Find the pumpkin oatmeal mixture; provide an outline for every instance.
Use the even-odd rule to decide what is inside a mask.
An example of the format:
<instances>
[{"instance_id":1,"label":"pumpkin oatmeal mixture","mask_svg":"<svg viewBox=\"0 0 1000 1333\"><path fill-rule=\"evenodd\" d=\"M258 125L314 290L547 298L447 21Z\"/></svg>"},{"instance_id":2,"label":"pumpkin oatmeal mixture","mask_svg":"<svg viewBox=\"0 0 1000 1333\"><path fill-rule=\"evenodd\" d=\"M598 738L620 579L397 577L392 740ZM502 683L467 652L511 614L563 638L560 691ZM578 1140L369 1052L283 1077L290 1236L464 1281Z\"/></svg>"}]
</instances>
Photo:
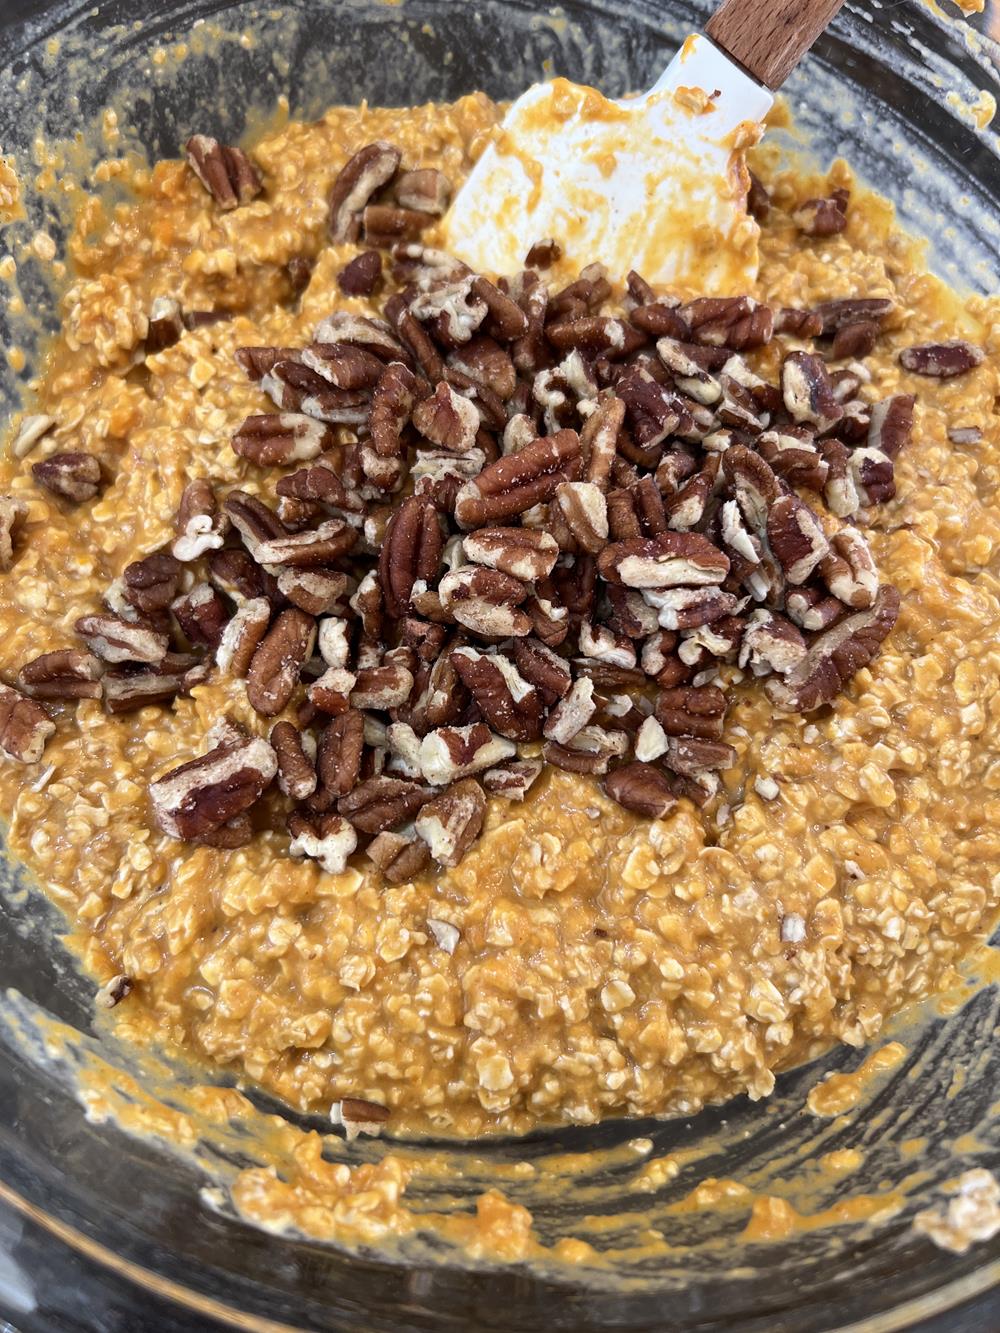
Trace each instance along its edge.
<instances>
[{"instance_id":1,"label":"pumpkin oatmeal mixture","mask_svg":"<svg viewBox=\"0 0 1000 1333\"><path fill-rule=\"evenodd\" d=\"M131 203L85 203L68 247L75 274L32 414L17 421L0 465L0 791L12 849L74 922L74 939L124 1037L194 1055L348 1128L470 1136L615 1115L685 1114L740 1093L766 1097L778 1072L838 1042L864 1046L898 1008L943 986L996 916L1000 851L998 394L1000 303L947 293L894 225L890 205L856 186L842 164L823 179L780 173L762 149L747 204L761 226L758 289L726 299L652 290L640 276L568 268L555 238L539 238L521 275L474 275L435 247L438 219L498 120L496 107L477 95L447 107L334 109L314 124L287 124L245 153L196 134L183 160L135 170Z\"/></svg>"}]
</instances>

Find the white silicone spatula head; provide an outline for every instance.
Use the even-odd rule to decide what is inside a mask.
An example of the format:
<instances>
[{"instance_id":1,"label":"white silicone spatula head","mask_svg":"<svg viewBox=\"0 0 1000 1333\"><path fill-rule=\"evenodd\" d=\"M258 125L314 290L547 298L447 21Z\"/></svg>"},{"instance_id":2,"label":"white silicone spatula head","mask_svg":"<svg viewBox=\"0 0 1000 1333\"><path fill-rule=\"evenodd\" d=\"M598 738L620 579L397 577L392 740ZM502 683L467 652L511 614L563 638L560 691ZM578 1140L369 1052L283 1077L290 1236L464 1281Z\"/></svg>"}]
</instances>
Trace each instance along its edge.
<instances>
[{"instance_id":1,"label":"white silicone spatula head","mask_svg":"<svg viewBox=\"0 0 1000 1333\"><path fill-rule=\"evenodd\" d=\"M512 105L494 141L485 150L444 221L446 247L477 270L503 274L518 270L534 242L555 239L574 268L600 261L618 278L634 268L651 282L689 291L728 294L746 290L757 274L757 228L746 213L747 176L742 152L759 138L776 89L840 7L842 0L726 0L701 34L689 37L656 84L643 96L613 102L595 90L559 79L532 87Z\"/></svg>"}]
</instances>

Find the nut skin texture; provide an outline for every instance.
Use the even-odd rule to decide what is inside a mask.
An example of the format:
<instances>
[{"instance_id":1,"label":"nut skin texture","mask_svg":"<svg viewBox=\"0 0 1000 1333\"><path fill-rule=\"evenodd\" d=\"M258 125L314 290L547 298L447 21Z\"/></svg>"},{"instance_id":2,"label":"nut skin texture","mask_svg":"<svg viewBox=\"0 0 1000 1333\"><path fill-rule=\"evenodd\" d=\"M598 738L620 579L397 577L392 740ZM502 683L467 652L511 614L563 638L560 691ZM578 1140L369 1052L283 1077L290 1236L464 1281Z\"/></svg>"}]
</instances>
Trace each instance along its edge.
<instances>
[{"instance_id":1,"label":"nut skin texture","mask_svg":"<svg viewBox=\"0 0 1000 1333\"><path fill-rule=\"evenodd\" d=\"M229 211L249 202L261 192L263 185L258 171L243 150L222 144L215 138L205 135L193 135L187 142L185 149L188 165L221 210Z\"/></svg>"},{"instance_id":2,"label":"nut skin texture","mask_svg":"<svg viewBox=\"0 0 1000 1333\"><path fill-rule=\"evenodd\" d=\"M60 498L74 504L82 504L96 497L101 488L102 480L100 464L96 458L83 452L65 452L51 455L45 459L32 465L32 474L38 483Z\"/></svg>"},{"instance_id":3,"label":"nut skin texture","mask_svg":"<svg viewBox=\"0 0 1000 1333\"><path fill-rule=\"evenodd\" d=\"M651 763L634 762L616 770L603 781L604 790L609 796L627 809L651 819L662 819L676 806L676 799L667 776Z\"/></svg>"},{"instance_id":4,"label":"nut skin texture","mask_svg":"<svg viewBox=\"0 0 1000 1333\"><path fill-rule=\"evenodd\" d=\"M401 156L397 148L382 141L375 141L361 149L349 159L334 181L329 197L330 239L337 243L356 239L360 232L362 212L373 194L392 179L398 169Z\"/></svg>"},{"instance_id":5,"label":"nut skin texture","mask_svg":"<svg viewBox=\"0 0 1000 1333\"><path fill-rule=\"evenodd\" d=\"M0 747L7 756L21 763L33 764L41 759L48 740L55 733L55 725L41 705L8 686L0 684Z\"/></svg>"},{"instance_id":6,"label":"nut skin texture","mask_svg":"<svg viewBox=\"0 0 1000 1333\"><path fill-rule=\"evenodd\" d=\"M382 589L386 613L393 619L401 619L407 612L414 583L419 579L429 583L437 577L444 545L444 540L435 506L429 501L413 496L403 502L390 521L379 556L379 581Z\"/></svg>"},{"instance_id":7,"label":"nut skin texture","mask_svg":"<svg viewBox=\"0 0 1000 1333\"><path fill-rule=\"evenodd\" d=\"M229 822L248 811L258 800L277 772L277 762L272 748L267 742L257 738L222 745L168 773L152 784L150 794L153 810L158 826L170 837L191 841L216 832Z\"/></svg>"},{"instance_id":8,"label":"nut skin texture","mask_svg":"<svg viewBox=\"0 0 1000 1333\"><path fill-rule=\"evenodd\" d=\"M478 837L485 819L486 797L479 783L472 779L465 779L454 784L425 804L416 816L415 828L419 836L425 841L432 856L440 865L456 866Z\"/></svg>"},{"instance_id":9,"label":"nut skin texture","mask_svg":"<svg viewBox=\"0 0 1000 1333\"><path fill-rule=\"evenodd\" d=\"M315 619L295 607L281 613L258 646L251 661L247 678L247 698L256 711L266 717L275 716L283 710L290 700L297 684L301 667L310 655L316 634Z\"/></svg>"}]
</instances>

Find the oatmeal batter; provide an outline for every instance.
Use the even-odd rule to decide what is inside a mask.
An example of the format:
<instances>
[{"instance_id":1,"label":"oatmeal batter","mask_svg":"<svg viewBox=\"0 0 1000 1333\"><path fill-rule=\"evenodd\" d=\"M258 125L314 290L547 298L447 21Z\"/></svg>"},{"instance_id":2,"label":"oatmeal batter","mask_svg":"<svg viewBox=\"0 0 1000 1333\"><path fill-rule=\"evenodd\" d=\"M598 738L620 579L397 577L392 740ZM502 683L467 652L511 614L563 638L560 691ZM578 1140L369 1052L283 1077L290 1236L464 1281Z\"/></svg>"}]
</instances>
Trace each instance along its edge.
<instances>
[{"instance_id":1,"label":"oatmeal batter","mask_svg":"<svg viewBox=\"0 0 1000 1333\"><path fill-rule=\"evenodd\" d=\"M99 980L125 975L132 987L114 1012L123 1035L190 1053L247 1076L297 1108L322 1111L348 1097L389 1108L392 1132L525 1132L541 1120L588 1123L608 1114L685 1114L742 1092L766 1097L778 1071L841 1041L860 1046L874 1038L890 1013L954 980L954 964L986 932L997 910L998 757L991 738L1000 706L996 401L1000 304L973 298L963 305L922 269L919 248L895 232L889 205L854 187L846 232L817 239L795 223L797 206L852 183L842 166L826 182L773 174L765 152L758 163L774 204L762 231L759 301L800 308L850 296L893 298L899 318L866 359L870 402L897 392L917 394L915 440L897 461L897 499L873 510L869 535L882 579L902 592L901 615L880 656L829 706L811 715L779 715L752 680L736 690L725 730L737 756L718 795L701 809L686 800L652 823L615 804L594 779L549 767L520 805L491 799L482 835L457 866L390 885L361 857L339 875L289 856L280 796L270 792L255 840L233 851L179 844L155 827L147 800L150 782L205 751L205 734L225 716L260 733L242 681L216 673L171 706L107 716L99 699L52 710L58 725L37 767L3 763L0 785L11 845L75 923L74 942ZM185 163L162 163L134 178L138 201L107 215L95 200L82 210L70 253L77 272L36 410L55 422L26 459L3 458L0 489L29 505L12 570L0 580L0 675L11 681L28 658L74 644L73 628L129 563L170 543L183 488L195 477L270 495L272 478L230 448L243 417L270 409L234 358L239 346L302 347L333 308L373 313L365 299L345 298L336 278L358 247L327 242L329 188L349 156L376 139L396 143L409 167L439 167L457 187L497 117L482 96L448 106L399 111L336 108L314 125L290 124L253 148L266 191L240 207L221 212ZM96 455L110 481L98 499L75 508L38 487L28 465L69 449ZM986 350L986 360L954 380L908 374L897 362L899 348L961 337ZM173 346L141 358L155 298L225 318L194 321ZM765 347L748 358L773 381L777 351ZM290 260L316 261L301 296Z\"/></svg>"}]
</instances>

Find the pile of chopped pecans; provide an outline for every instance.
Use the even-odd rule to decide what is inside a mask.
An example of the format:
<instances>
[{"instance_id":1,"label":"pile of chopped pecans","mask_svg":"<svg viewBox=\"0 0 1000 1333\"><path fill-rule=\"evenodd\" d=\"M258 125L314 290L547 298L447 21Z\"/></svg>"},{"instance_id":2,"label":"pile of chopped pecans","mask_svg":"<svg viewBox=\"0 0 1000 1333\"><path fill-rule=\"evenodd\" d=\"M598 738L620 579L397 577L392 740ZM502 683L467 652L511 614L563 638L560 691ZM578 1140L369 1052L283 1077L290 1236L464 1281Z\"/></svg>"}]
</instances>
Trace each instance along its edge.
<instances>
[{"instance_id":1,"label":"pile of chopped pecans","mask_svg":"<svg viewBox=\"0 0 1000 1333\"><path fill-rule=\"evenodd\" d=\"M263 469L283 468L272 501L198 480L185 489L172 546L132 563L106 592L104 608L76 622L82 645L35 658L0 693L0 747L21 762L38 761L55 726L43 703L100 697L110 714L170 703L218 671L245 678L248 703L272 725L266 739L222 720L207 737L209 752L154 781L150 794L157 825L172 838L231 849L253 838L252 809L275 781L287 800L291 850L338 874L359 845L391 883L413 878L432 862L454 867L481 833L488 795L521 800L547 764L601 778L608 796L647 818L664 817L681 797L707 803L736 754L723 738L730 690L746 676L762 678L768 699L781 711L808 711L830 702L877 654L899 611L899 592L882 584L857 518L894 495L894 461L911 437L914 398L899 394L870 406L860 395L866 356L895 312L890 301L863 297L777 312L746 296L676 301L631 272L619 304L605 272L594 264L559 292L542 275L560 255L554 241L534 245L522 273L495 282L416 238L446 206L451 187L436 170L401 171L399 150L374 142L349 160L330 193L330 238L368 243L338 278L345 294L373 297L389 282L382 320L337 310L319 324L308 347L242 347L237 359L275 408L242 422L232 438L235 451ZM264 187L243 151L197 135L187 146L191 167L221 208L239 207ZM33 465L35 480L69 504L87 503L103 484L96 458L64 452ZM912 372L945 378L972 369L983 353L964 342L906 348L899 359ZM808 201L795 215L803 231L823 237L846 226L849 197ZM791 340L776 385L756 375L744 355L780 336ZM174 302L151 312L148 352L170 345L188 323ZM0 497L0 567L10 568L26 506ZM749 203L758 217L770 206L757 180ZM800 492L822 498L821 513Z\"/></svg>"}]
</instances>

